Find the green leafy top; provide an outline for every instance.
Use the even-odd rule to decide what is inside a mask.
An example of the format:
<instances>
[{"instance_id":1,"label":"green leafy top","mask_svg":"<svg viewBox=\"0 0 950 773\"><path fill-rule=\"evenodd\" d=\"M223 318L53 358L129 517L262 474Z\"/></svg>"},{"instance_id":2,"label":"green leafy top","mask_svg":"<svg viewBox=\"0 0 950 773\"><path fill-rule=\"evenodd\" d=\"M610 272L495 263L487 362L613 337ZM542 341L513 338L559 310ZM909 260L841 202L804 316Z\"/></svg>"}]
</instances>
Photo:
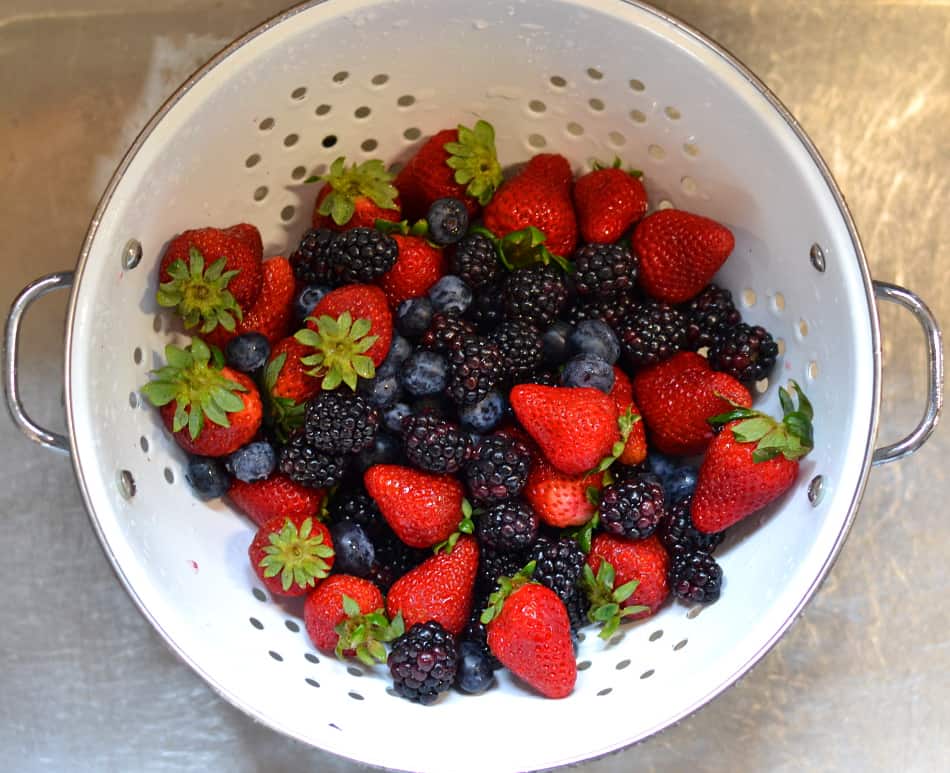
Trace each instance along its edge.
<instances>
[{"instance_id":1,"label":"green leafy top","mask_svg":"<svg viewBox=\"0 0 950 773\"><path fill-rule=\"evenodd\" d=\"M308 317L306 321L316 323L317 332L307 327L294 334L297 341L316 350L313 354L301 358L302 364L313 367L306 374L316 377L322 377L322 390L333 390L343 383L355 391L358 377L368 379L375 376L375 366L372 359L365 354L378 339L378 335L369 335L372 325L371 320L362 318L354 321L349 311L345 311L336 319L324 314L318 318Z\"/></svg>"},{"instance_id":2,"label":"green leafy top","mask_svg":"<svg viewBox=\"0 0 950 773\"><path fill-rule=\"evenodd\" d=\"M389 234L397 233L403 235L420 236L424 237L428 235L428 224L426 220L422 219L411 225L408 220L396 221L390 221L382 219L376 219L373 226L378 230L384 233Z\"/></svg>"},{"instance_id":3,"label":"green leafy top","mask_svg":"<svg viewBox=\"0 0 950 773\"><path fill-rule=\"evenodd\" d=\"M551 253L545 245L546 235L535 226L530 226L511 232L502 238L499 238L484 226L475 226L469 229L469 233L478 233L489 239L494 245L500 261L510 271L539 264L547 265L553 263L566 273L571 273L575 270L573 264L561 256Z\"/></svg>"},{"instance_id":4,"label":"green leafy top","mask_svg":"<svg viewBox=\"0 0 950 773\"><path fill-rule=\"evenodd\" d=\"M322 529L313 530L313 519L308 518L303 521L298 529L290 518L286 518L281 531L270 534L269 543L264 549L265 557L259 562L259 566L264 569L264 577L269 578L280 575L283 591L287 591L295 584L302 588L314 588L317 581L326 577L329 573L331 566L325 559L332 557L334 553L332 546L324 542L324 534Z\"/></svg>"},{"instance_id":5,"label":"green leafy top","mask_svg":"<svg viewBox=\"0 0 950 773\"><path fill-rule=\"evenodd\" d=\"M171 345L165 346L166 365L152 372L155 377L140 390L152 405L161 407L175 401L175 411L172 430L176 433L187 426L192 441L198 437L207 419L223 427L230 427L227 414L244 410L244 401L238 393L249 391L246 387L222 374L224 359L217 347L210 347L199 339L193 339L190 345L184 349Z\"/></svg>"},{"instance_id":6,"label":"green leafy top","mask_svg":"<svg viewBox=\"0 0 950 773\"><path fill-rule=\"evenodd\" d=\"M708 421L715 426L720 426L736 420L742 420L731 428L734 438L740 443L757 443L756 448L752 455L753 461L757 463L771 460L780 454L790 461L795 461L807 455L814 448L813 429L813 407L796 381L790 380L789 385L797 393L799 406L796 410L792 396L783 386L778 389L784 416L780 422L768 415L756 410L735 406L731 411L711 417Z\"/></svg>"},{"instance_id":7,"label":"green leafy top","mask_svg":"<svg viewBox=\"0 0 950 773\"><path fill-rule=\"evenodd\" d=\"M503 576L498 579L498 589L489 596L488 604L481 614L480 621L484 624L488 624L500 614L506 599L517 589L530 582L536 582L532 579L536 566L536 561L531 561L512 577Z\"/></svg>"},{"instance_id":8,"label":"green leafy top","mask_svg":"<svg viewBox=\"0 0 950 773\"><path fill-rule=\"evenodd\" d=\"M160 284L156 297L158 304L163 307L174 308L183 321L186 329L198 327L201 334L208 334L220 324L226 331L235 331L236 320L242 320L242 310L227 287L231 279L238 274L238 270L224 271L227 258L221 257L206 269L204 255L196 248L191 246L187 265L182 259L175 260L167 269L171 279L167 282Z\"/></svg>"},{"instance_id":9,"label":"green leafy top","mask_svg":"<svg viewBox=\"0 0 950 773\"><path fill-rule=\"evenodd\" d=\"M286 442L293 431L303 425L305 410L305 404L295 402L292 398L274 395L274 390L287 358L287 353L282 353L267 364L263 376L263 398L266 403L266 415L278 438L282 442Z\"/></svg>"},{"instance_id":10,"label":"green leafy top","mask_svg":"<svg viewBox=\"0 0 950 773\"><path fill-rule=\"evenodd\" d=\"M623 454L633 428L636 423L641 420L641 416L633 412L632 407L629 406L618 418L618 426L620 433L620 439L613 444L610 454L603 459L596 467L586 474L592 474L605 471Z\"/></svg>"},{"instance_id":11,"label":"green leafy top","mask_svg":"<svg viewBox=\"0 0 950 773\"><path fill-rule=\"evenodd\" d=\"M502 168L497 158L494 127L484 120L478 120L472 129L458 125L458 141L445 143L444 148L449 154L446 164L455 171L454 178L457 183L465 185L467 194L478 200L482 206L487 205L503 181Z\"/></svg>"},{"instance_id":12,"label":"green leafy top","mask_svg":"<svg viewBox=\"0 0 950 773\"><path fill-rule=\"evenodd\" d=\"M435 553L445 552L450 554L462 533L470 535L474 533L473 509L470 503L467 499L463 498L461 505L462 518L459 523L456 531L451 534L447 539L437 544L434 548Z\"/></svg>"},{"instance_id":13,"label":"green leafy top","mask_svg":"<svg viewBox=\"0 0 950 773\"><path fill-rule=\"evenodd\" d=\"M607 561L602 559L595 575L589 564L585 564L582 572L581 581L591 603L588 618L593 622L603 624L599 637L608 640L617 630L625 617L638 614L650 608L640 605L622 606L623 602L627 601L640 583L634 579L614 589L615 577L614 567Z\"/></svg>"},{"instance_id":14,"label":"green leafy top","mask_svg":"<svg viewBox=\"0 0 950 773\"><path fill-rule=\"evenodd\" d=\"M330 216L339 227L349 222L355 211L355 200L363 196L382 209L399 210L395 200L399 192L392 184L394 175L387 171L382 161L377 158L346 167L344 157L339 157L331 165L327 175L308 178L307 182L325 181L330 188L330 192L321 202L318 208L318 213L325 216Z\"/></svg>"},{"instance_id":15,"label":"green leafy top","mask_svg":"<svg viewBox=\"0 0 950 773\"><path fill-rule=\"evenodd\" d=\"M616 155L614 161L609 165L602 162L597 159L592 160L591 165L592 170L595 171L612 168L621 169L623 168L623 161ZM642 178L643 174L642 170L627 167L626 171L629 175L638 179Z\"/></svg>"},{"instance_id":16,"label":"green leafy top","mask_svg":"<svg viewBox=\"0 0 950 773\"><path fill-rule=\"evenodd\" d=\"M336 657L343 659L347 651L353 651L358 659L368 666L372 666L377 662L385 662L387 658L387 650L383 645L401 636L405 631L405 624L400 611L392 621L387 618L382 608L369 613L362 613L358 603L346 594L342 594L342 606L346 617L333 628L339 637L335 650Z\"/></svg>"}]
</instances>

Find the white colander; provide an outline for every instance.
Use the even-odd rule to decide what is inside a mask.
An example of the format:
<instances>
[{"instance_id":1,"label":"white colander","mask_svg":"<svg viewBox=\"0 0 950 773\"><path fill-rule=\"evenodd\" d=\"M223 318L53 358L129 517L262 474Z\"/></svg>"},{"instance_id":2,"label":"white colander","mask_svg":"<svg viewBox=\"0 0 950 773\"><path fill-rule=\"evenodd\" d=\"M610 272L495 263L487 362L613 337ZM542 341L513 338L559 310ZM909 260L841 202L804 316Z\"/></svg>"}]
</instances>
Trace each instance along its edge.
<instances>
[{"instance_id":1,"label":"white colander","mask_svg":"<svg viewBox=\"0 0 950 773\"><path fill-rule=\"evenodd\" d=\"M91 520L121 581L164 640L218 692L257 720L303 741L369 764L411 770L520 770L550 767L595 757L645 738L702 706L744 674L780 637L816 589L842 546L874 461L888 461L914 452L935 428L941 402L942 362L937 324L919 298L898 287L872 284L851 217L823 162L794 119L740 63L685 24L642 4L617 0L334 0L299 6L241 38L191 78L154 117L124 159L93 218L77 271L44 277L24 290L9 313L4 364L8 403L19 426L38 442L70 453ZM249 221L261 228L267 254L288 253L308 224L316 188L302 182L337 158L404 160L427 134L481 117L494 124L502 163L514 164L541 150L564 153L580 171L595 157L642 168L652 204L692 210L724 222L736 235L736 250L719 277L741 302L744 317L773 331L783 352L771 382L758 384L764 408L777 411L776 386L795 377L815 405L816 446L793 489L773 507L736 529L720 552L727 584L720 602L702 610L673 603L651 619L630 625L610 644L590 635L580 644L577 691L565 701L544 700L518 687L501 671L499 688L477 698L451 693L435 707L421 707L389 694L387 670L340 662L313 651L303 628L300 604L277 601L261 589L245 556L253 526L226 506L197 501L182 477L184 457L137 394L177 328L154 303L158 259L168 238L187 228ZM929 395L922 423L905 440L875 453L881 378L876 293L910 308L922 323L929 351ZM39 427L26 415L16 389L17 333L25 308L49 289L72 286L66 341L67 439Z\"/></svg>"}]
</instances>

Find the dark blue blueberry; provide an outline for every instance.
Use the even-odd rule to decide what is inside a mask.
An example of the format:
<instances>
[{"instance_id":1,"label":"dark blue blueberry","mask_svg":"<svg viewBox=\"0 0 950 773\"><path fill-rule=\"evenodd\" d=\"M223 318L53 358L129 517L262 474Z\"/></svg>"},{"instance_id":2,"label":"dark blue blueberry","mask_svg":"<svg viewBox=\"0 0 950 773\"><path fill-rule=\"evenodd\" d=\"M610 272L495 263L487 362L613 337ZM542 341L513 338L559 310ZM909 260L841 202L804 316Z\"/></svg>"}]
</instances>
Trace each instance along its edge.
<instances>
[{"instance_id":1,"label":"dark blue blueberry","mask_svg":"<svg viewBox=\"0 0 950 773\"><path fill-rule=\"evenodd\" d=\"M563 321L557 321L543 333L542 338L544 364L551 366L563 364L569 358L568 339L573 330L573 326Z\"/></svg>"},{"instance_id":2,"label":"dark blue blueberry","mask_svg":"<svg viewBox=\"0 0 950 773\"><path fill-rule=\"evenodd\" d=\"M592 387L600 390L608 394L613 387L615 376L612 365L595 354L583 353L575 356L566 363L561 373L561 385L567 387Z\"/></svg>"},{"instance_id":3,"label":"dark blue blueberry","mask_svg":"<svg viewBox=\"0 0 950 773\"><path fill-rule=\"evenodd\" d=\"M295 297L293 308L294 319L300 325L302 325L318 303L330 290L330 288L322 285L305 285L300 289Z\"/></svg>"},{"instance_id":4,"label":"dark blue blueberry","mask_svg":"<svg viewBox=\"0 0 950 773\"><path fill-rule=\"evenodd\" d=\"M469 217L466 205L459 199L450 197L435 200L429 208L426 218L428 229L428 238L436 244L444 246L456 243L466 234L469 223Z\"/></svg>"},{"instance_id":5,"label":"dark blue blueberry","mask_svg":"<svg viewBox=\"0 0 950 773\"><path fill-rule=\"evenodd\" d=\"M586 353L597 355L612 365L618 361L621 351L618 339L610 326L598 319L580 321L568 337L568 348L571 355Z\"/></svg>"},{"instance_id":6,"label":"dark blue blueberry","mask_svg":"<svg viewBox=\"0 0 950 773\"><path fill-rule=\"evenodd\" d=\"M190 458L187 466L186 477L195 492L203 499L210 499L222 496L228 491L231 481L222 461L215 458L194 456Z\"/></svg>"},{"instance_id":7,"label":"dark blue blueberry","mask_svg":"<svg viewBox=\"0 0 950 773\"><path fill-rule=\"evenodd\" d=\"M407 339L398 334L393 336L390 348L384 361L376 370L376 376L394 376L412 353L413 347Z\"/></svg>"},{"instance_id":8,"label":"dark blue blueberry","mask_svg":"<svg viewBox=\"0 0 950 773\"><path fill-rule=\"evenodd\" d=\"M504 396L497 391L492 390L483 399L473 404L464 407L459 413L460 422L467 428L479 433L487 433L494 429L504 418L507 407L507 402Z\"/></svg>"},{"instance_id":9,"label":"dark blue blueberry","mask_svg":"<svg viewBox=\"0 0 950 773\"><path fill-rule=\"evenodd\" d=\"M646 463L649 470L659 477L661 481L671 475L679 466L678 462L670 457L655 451L650 451L647 456Z\"/></svg>"},{"instance_id":10,"label":"dark blue blueberry","mask_svg":"<svg viewBox=\"0 0 950 773\"><path fill-rule=\"evenodd\" d=\"M428 330L434 313L431 300L426 296L401 301L397 308L396 313L395 327L402 335L412 338L421 336Z\"/></svg>"},{"instance_id":11,"label":"dark blue blueberry","mask_svg":"<svg viewBox=\"0 0 950 773\"><path fill-rule=\"evenodd\" d=\"M361 395L365 397L370 404L377 408L382 409L388 408L398 401L402 395L402 389L395 375L382 376L378 375L372 379L360 379L358 390Z\"/></svg>"},{"instance_id":12,"label":"dark blue blueberry","mask_svg":"<svg viewBox=\"0 0 950 773\"><path fill-rule=\"evenodd\" d=\"M459 643L456 676L456 684L459 690L468 694L477 695L483 693L495 684L495 678L491 663L482 646L479 642L471 641L463 641Z\"/></svg>"},{"instance_id":13,"label":"dark blue blueberry","mask_svg":"<svg viewBox=\"0 0 950 773\"><path fill-rule=\"evenodd\" d=\"M265 479L271 475L276 467L277 461L277 455L273 446L268 441L254 441L240 448L227 457L225 464L229 472L237 479L246 482Z\"/></svg>"},{"instance_id":14,"label":"dark blue blueberry","mask_svg":"<svg viewBox=\"0 0 950 773\"><path fill-rule=\"evenodd\" d=\"M696 486L698 474L696 469L690 466L683 466L677 468L664 479L661 479L667 503L672 504L687 497L692 496Z\"/></svg>"},{"instance_id":15,"label":"dark blue blueberry","mask_svg":"<svg viewBox=\"0 0 950 773\"><path fill-rule=\"evenodd\" d=\"M266 362L270 354L270 346L266 337L259 333L251 332L239 335L229 341L225 348L225 357L228 365L242 372L251 373L262 367Z\"/></svg>"},{"instance_id":16,"label":"dark blue blueberry","mask_svg":"<svg viewBox=\"0 0 950 773\"><path fill-rule=\"evenodd\" d=\"M448 362L441 354L426 350L420 350L412 354L401 369L400 375L403 386L411 395L420 396L438 394L445 390L448 377Z\"/></svg>"},{"instance_id":17,"label":"dark blue blueberry","mask_svg":"<svg viewBox=\"0 0 950 773\"><path fill-rule=\"evenodd\" d=\"M379 431L372 446L359 454L356 460L357 468L361 474L371 467L377 464L387 464L398 463L402 452L402 445L399 438L387 432Z\"/></svg>"},{"instance_id":18,"label":"dark blue blueberry","mask_svg":"<svg viewBox=\"0 0 950 773\"><path fill-rule=\"evenodd\" d=\"M370 574L375 560L375 549L372 542L361 525L353 521L343 520L329 525L335 554L334 569L339 572L359 577L366 577Z\"/></svg>"},{"instance_id":19,"label":"dark blue blueberry","mask_svg":"<svg viewBox=\"0 0 950 773\"><path fill-rule=\"evenodd\" d=\"M462 279L454 275L445 275L440 279L429 289L428 294L435 312L457 316L463 314L471 304L473 299L473 292Z\"/></svg>"},{"instance_id":20,"label":"dark blue blueberry","mask_svg":"<svg viewBox=\"0 0 950 773\"><path fill-rule=\"evenodd\" d=\"M413 413L410 406L403 402L397 402L390 408L383 413L383 422L385 426L389 431L397 434L402 432L402 424L404 419Z\"/></svg>"}]
</instances>

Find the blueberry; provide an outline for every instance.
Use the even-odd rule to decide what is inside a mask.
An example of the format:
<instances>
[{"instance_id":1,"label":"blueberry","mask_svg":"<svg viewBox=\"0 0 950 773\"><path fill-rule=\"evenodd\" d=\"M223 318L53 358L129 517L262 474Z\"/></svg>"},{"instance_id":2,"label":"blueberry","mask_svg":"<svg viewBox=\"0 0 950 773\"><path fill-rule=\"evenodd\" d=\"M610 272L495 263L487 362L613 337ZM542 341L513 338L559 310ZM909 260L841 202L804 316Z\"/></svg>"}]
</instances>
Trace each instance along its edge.
<instances>
[{"instance_id":1,"label":"blueberry","mask_svg":"<svg viewBox=\"0 0 950 773\"><path fill-rule=\"evenodd\" d=\"M550 366L563 364L569 357L568 339L573 330L573 326L563 321L557 321L542 334L543 356L543 363Z\"/></svg>"},{"instance_id":2,"label":"blueberry","mask_svg":"<svg viewBox=\"0 0 950 773\"><path fill-rule=\"evenodd\" d=\"M413 347L407 339L397 334L393 336L390 348L384 361L376 370L376 376L395 376L399 368L402 366L412 353Z\"/></svg>"},{"instance_id":3,"label":"blueberry","mask_svg":"<svg viewBox=\"0 0 950 773\"><path fill-rule=\"evenodd\" d=\"M495 684L495 678L491 663L481 644L473 641L463 641L459 644L456 674L456 686L463 692L474 695L480 694L484 692Z\"/></svg>"},{"instance_id":4,"label":"blueberry","mask_svg":"<svg viewBox=\"0 0 950 773\"><path fill-rule=\"evenodd\" d=\"M306 319L311 313L319 302L330 290L330 288L322 285L305 285L299 290L294 299L293 308L294 319L299 325L303 325Z\"/></svg>"},{"instance_id":5,"label":"blueberry","mask_svg":"<svg viewBox=\"0 0 950 773\"><path fill-rule=\"evenodd\" d=\"M401 380L404 387L411 395L422 396L441 393L446 387L448 372L448 364L446 359L440 354L426 350L421 350L412 354L403 366L400 373Z\"/></svg>"},{"instance_id":6,"label":"blueberry","mask_svg":"<svg viewBox=\"0 0 950 773\"><path fill-rule=\"evenodd\" d=\"M610 392L614 384L615 376L612 365L595 354L583 353L575 356L566 363L561 374L561 384L566 387L593 387L606 393Z\"/></svg>"},{"instance_id":7,"label":"blueberry","mask_svg":"<svg viewBox=\"0 0 950 773\"><path fill-rule=\"evenodd\" d=\"M273 473L277 463L277 455L273 446L268 441L253 441L235 451L226 458L225 463L229 472L237 479L246 482L265 479Z\"/></svg>"},{"instance_id":8,"label":"blueberry","mask_svg":"<svg viewBox=\"0 0 950 773\"><path fill-rule=\"evenodd\" d=\"M571 355L586 353L597 355L611 365L617 362L621 352L619 342L612 328L599 319L580 321L568 337L568 349Z\"/></svg>"},{"instance_id":9,"label":"blueberry","mask_svg":"<svg viewBox=\"0 0 950 773\"><path fill-rule=\"evenodd\" d=\"M372 542L360 524L344 519L329 526L335 553L334 569L338 572L366 578L371 572L375 559L375 550Z\"/></svg>"},{"instance_id":10,"label":"blueberry","mask_svg":"<svg viewBox=\"0 0 950 773\"><path fill-rule=\"evenodd\" d=\"M230 486L231 479L222 462L215 458L194 456L190 458L187 467L186 477L195 492L203 499L210 499L222 496L227 492Z\"/></svg>"},{"instance_id":11,"label":"blueberry","mask_svg":"<svg viewBox=\"0 0 950 773\"><path fill-rule=\"evenodd\" d=\"M474 293L462 279L454 275L445 275L440 279L429 289L428 294L435 312L451 315L462 315L472 303Z\"/></svg>"},{"instance_id":12,"label":"blueberry","mask_svg":"<svg viewBox=\"0 0 950 773\"><path fill-rule=\"evenodd\" d=\"M444 246L456 243L466 234L469 222L469 216L465 203L455 197L436 199L431 205L426 216L429 239L436 244Z\"/></svg>"},{"instance_id":13,"label":"blueberry","mask_svg":"<svg viewBox=\"0 0 950 773\"><path fill-rule=\"evenodd\" d=\"M252 332L239 335L229 341L225 348L225 357L228 365L242 372L251 373L262 367L267 361L270 354L270 346L266 337L260 333Z\"/></svg>"},{"instance_id":14,"label":"blueberry","mask_svg":"<svg viewBox=\"0 0 950 773\"><path fill-rule=\"evenodd\" d=\"M661 481L670 476L679 466L675 460L665 455L655 451L650 451L647 456L646 463L649 470L659 477Z\"/></svg>"},{"instance_id":15,"label":"blueberry","mask_svg":"<svg viewBox=\"0 0 950 773\"><path fill-rule=\"evenodd\" d=\"M664 479L660 479L663 485L666 498L668 503L672 504L693 494L697 481L697 470L690 466L683 466L677 468Z\"/></svg>"},{"instance_id":16,"label":"blueberry","mask_svg":"<svg viewBox=\"0 0 950 773\"><path fill-rule=\"evenodd\" d=\"M398 437L384 432L378 432L372 447L361 452L357 457L357 466L361 474L376 464L389 464L398 462L402 449L401 443Z\"/></svg>"},{"instance_id":17,"label":"blueberry","mask_svg":"<svg viewBox=\"0 0 950 773\"><path fill-rule=\"evenodd\" d=\"M383 423L389 431L396 433L402 433L402 423L405 418L412 414L412 410L409 405L403 402L398 402L383 413Z\"/></svg>"},{"instance_id":18,"label":"blueberry","mask_svg":"<svg viewBox=\"0 0 950 773\"><path fill-rule=\"evenodd\" d=\"M434 313L431 300L427 297L419 297L402 301L397 308L395 324L396 328L402 335L412 338L421 336L428 330Z\"/></svg>"},{"instance_id":19,"label":"blueberry","mask_svg":"<svg viewBox=\"0 0 950 773\"><path fill-rule=\"evenodd\" d=\"M372 379L360 379L359 383L358 392L367 399L369 403L377 408L383 409L388 408L398 401L402 394L402 389L395 375L378 375Z\"/></svg>"},{"instance_id":20,"label":"blueberry","mask_svg":"<svg viewBox=\"0 0 950 773\"><path fill-rule=\"evenodd\" d=\"M460 421L466 428L481 433L487 433L494 429L503 419L507 408L507 402L504 396L497 391L492 390L480 401L465 407L459 412Z\"/></svg>"}]
</instances>

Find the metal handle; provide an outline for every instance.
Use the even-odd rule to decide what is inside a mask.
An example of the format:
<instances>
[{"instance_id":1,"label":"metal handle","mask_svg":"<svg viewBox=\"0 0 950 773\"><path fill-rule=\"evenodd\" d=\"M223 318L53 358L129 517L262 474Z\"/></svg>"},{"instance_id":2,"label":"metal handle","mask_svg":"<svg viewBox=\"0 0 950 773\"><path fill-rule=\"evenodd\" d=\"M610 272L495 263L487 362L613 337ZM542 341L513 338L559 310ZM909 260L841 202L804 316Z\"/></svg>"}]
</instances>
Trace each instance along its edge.
<instances>
[{"instance_id":1,"label":"metal handle","mask_svg":"<svg viewBox=\"0 0 950 773\"><path fill-rule=\"evenodd\" d=\"M914 430L902 440L875 450L872 460L873 465L885 464L912 455L927 441L938 423L943 402L943 358L940 328L932 312L918 296L905 288L889 283L874 281L875 294L878 299L897 303L910 311L921 325L926 339L928 372L927 406L924 415Z\"/></svg>"},{"instance_id":2,"label":"metal handle","mask_svg":"<svg viewBox=\"0 0 950 773\"><path fill-rule=\"evenodd\" d=\"M75 274L71 271L51 274L40 278L25 287L14 300L7 318L5 333L5 347L3 355L3 377L6 402L13 421L27 437L45 447L63 453L69 453L69 439L64 435L50 431L38 425L30 418L23 405L19 395L17 366L20 325L25 312L33 302L51 291L71 288Z\"/></svg>"}]
</instances>

